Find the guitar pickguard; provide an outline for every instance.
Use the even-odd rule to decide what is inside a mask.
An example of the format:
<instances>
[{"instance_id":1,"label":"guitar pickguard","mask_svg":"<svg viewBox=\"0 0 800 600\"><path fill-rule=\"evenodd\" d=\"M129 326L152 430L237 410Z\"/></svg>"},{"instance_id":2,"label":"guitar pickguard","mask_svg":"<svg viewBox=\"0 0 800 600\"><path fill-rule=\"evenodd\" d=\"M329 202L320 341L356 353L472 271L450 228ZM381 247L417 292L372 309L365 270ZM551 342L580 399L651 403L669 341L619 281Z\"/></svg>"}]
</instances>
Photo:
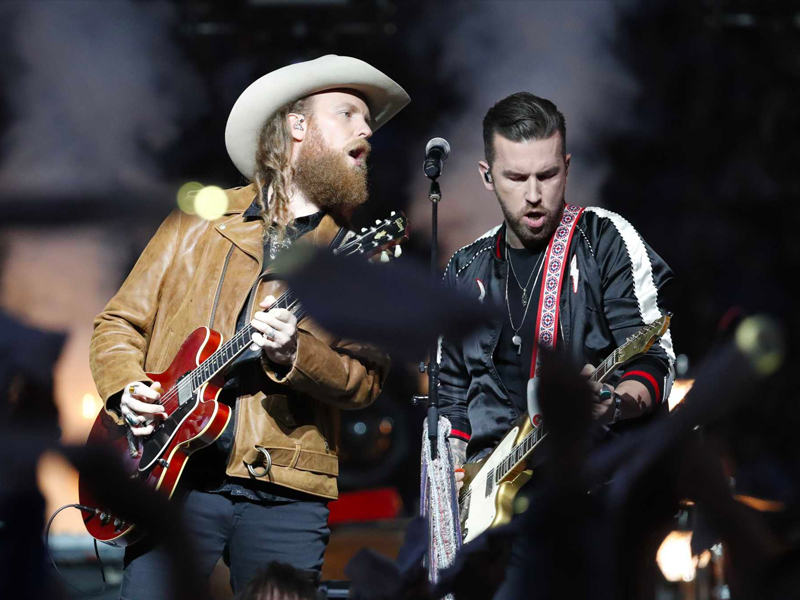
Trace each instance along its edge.
<instances>
[{"instance_id":1,"label":"guitar pickguard","mask_svg":"<svg viewBox=\"0 0 800 600\"><path fill-rule=\"evenodd\" d=\"M149 470L162 454L174 436L183 421L195 407L197 402L186 402L176 410L169 417L163 421L156 431L151 434L143 445L142 454L140 461L139 471L142 472Z\"/></svg>"},{"instance_id":2,"label":"guitar pickguard","mask_svg":"<svg viewBox=\"0 0 800 600\"><path fill-rule=\"evenodd\" d=\"M513 447L520 428L516 426L506 434L497 447L470 481L468 486L461 495L460 509L463 543L469 542L491 526L495 521L498 515L498 506L496 501L499 487L494 480L496 467L502 462Z\"/></svg>"}]
</instances>

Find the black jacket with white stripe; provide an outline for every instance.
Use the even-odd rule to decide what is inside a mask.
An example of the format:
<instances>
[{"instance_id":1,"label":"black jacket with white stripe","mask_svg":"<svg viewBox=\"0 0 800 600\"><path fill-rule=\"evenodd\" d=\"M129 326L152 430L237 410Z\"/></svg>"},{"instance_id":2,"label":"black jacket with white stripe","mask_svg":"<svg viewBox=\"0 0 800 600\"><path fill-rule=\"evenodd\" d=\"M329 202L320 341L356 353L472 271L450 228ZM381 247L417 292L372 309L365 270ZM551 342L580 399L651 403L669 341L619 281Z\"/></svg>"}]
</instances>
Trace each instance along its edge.
<instances>
[{"instance_id":1,"label":"black jacket with white stripe","mask_svg":"<svg viewBox=\"0 0 800 600\"><path fill-rule=\"evenodd\" d=\"M662 290L673 277L670 268L643 240L631 224L618 215L601 208L588 207L581 216L571 242L562 285L557 348L565 349L578 368L587 363L596 365L646 323L651 323L665 313ZM442 339L440 349L440 413L451 421L454 436L469 441L467 456L473 459L499 442L520 414L499 377L492 358L506 315L504 296L507 268L502 250L505 240L505 225L501 225L457 252L450 259L444 274L445 284L497 306L496 318L460 342ZM671 386L674 356L669 332L645 354L625 365L616 379L633 378L648 386L655 405L667 397Z\"/></svg>"}]
</instances>

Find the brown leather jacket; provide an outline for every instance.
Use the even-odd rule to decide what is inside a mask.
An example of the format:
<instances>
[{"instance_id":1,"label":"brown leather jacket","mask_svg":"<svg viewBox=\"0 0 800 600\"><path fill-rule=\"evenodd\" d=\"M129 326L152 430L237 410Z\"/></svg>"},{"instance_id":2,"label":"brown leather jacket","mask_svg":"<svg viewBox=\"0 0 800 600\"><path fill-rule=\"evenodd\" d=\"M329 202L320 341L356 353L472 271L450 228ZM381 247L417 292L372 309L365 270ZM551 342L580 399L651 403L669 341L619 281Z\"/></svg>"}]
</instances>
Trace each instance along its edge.
<instances>
[{"instance_id":1,"label":"brown leather jacket","mask_svg":"<svg viewBox=\"0 0 800 600\"><path fill-rule=\"evenodd\" d=\"M129 381L150 381L144 372L161 372L168 367L186 337L199 326L211 326L228 340L263 263L262 221L244 222L242 215L256 197L253 185L227 190L231 206L225 216L211 223L176 211L167 218L147 246L119 291L96 319L90 350L90 364L95 383L109 413L121 424L115 400ZM389 357L373 347L354 341L334 338L308 318L298 324L297 361L282 377L263 360L268 385L255 395L239 397L234 441L226 471L231 477L252 478L246 464L260 466L264 457L259 447L269 452L273 465L264 479L289 488L332 499L337 497L339 409L365 408L377 398L389 369ZM317 228L295 242L329 246L340 227L331 216L325 216ZM260 282L253 311L260 310L257 303L270 293L277 298L283 290L282 282Z\"/></svg>"}]
</instances>

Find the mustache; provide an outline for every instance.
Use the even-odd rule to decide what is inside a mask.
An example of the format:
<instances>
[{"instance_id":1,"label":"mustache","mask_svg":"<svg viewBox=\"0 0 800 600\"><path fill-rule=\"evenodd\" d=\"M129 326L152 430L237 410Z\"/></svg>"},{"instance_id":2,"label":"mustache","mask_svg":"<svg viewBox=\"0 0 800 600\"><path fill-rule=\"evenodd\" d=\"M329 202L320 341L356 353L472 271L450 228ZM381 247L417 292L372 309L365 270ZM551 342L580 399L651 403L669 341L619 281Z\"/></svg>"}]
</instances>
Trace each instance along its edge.
<instances>
[{"instance_id":1,"label":"mustache","mask_svg":"<svg viewBox=\"0 0 800 600\"><path fill-rule=\"evenodd\" d=\"M346 154L350 155L357 152L361 154L361 158L366 159L369 155L372 149L371 144L367 140L363 139L359 139L346 146L345 151Z\"/></svg>"}]
</instances>

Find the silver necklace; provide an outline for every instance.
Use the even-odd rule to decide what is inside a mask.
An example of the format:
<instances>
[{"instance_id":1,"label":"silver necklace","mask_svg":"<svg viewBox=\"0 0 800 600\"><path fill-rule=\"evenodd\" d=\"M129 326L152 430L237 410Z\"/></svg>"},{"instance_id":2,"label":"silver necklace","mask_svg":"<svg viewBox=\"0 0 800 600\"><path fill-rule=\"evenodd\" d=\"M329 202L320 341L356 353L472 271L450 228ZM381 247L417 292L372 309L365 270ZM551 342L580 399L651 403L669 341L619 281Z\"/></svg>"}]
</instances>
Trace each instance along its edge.
<instances>
[{"instance_id":1,"label":"silver necklace","mask_svg":"<svg viewBox=\"0 0 800 600\"><path fill-rule=\"evenodd\" d=\"M507 267L507 273L505 289L505 300L509 317L510 324L514 333L512 340L513 344L517 347L517 352L520 356L522 347L522 339L518 333L524 324L530 304L523 303L525 310L519 327L514 326L508 298L508 290L509 270ZM543 267L543 260L545 252L543 252L541 257L538 271L534 281L534 287ZM507 262L513 273L513 266L511 263L508 248L508 244L506 244L506 256ZM531 273L538 270L535 266ZM530 277L526 286L530 283ZM515 272L514 276L516 280Z\"/></svg>"},{"instance_id":2,"label":"silver necklace","mask_svg":"<svg viewBox=\"0 0 800 600\"><path fill-rule=\"evenodd\" d=\"M527 307L528 301L529 299L527 289L536 270L536 265L534 266L524 287L520 283L515 271L512 260L511 261L508 249L508 244L506 241L506 257L511 269L511 273L512 273L516 283L520 289L522 293L522 303L523 307Z\"/></svg>"}]
</instances>

